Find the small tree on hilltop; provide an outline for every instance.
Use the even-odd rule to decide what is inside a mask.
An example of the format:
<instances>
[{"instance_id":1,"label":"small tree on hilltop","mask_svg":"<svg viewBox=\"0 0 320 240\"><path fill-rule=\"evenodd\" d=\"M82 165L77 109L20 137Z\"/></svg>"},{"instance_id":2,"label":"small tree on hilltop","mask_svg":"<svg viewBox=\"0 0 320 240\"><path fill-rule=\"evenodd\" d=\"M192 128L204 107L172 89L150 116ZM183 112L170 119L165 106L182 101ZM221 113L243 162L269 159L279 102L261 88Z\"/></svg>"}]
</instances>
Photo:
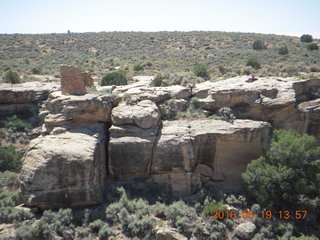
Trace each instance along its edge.
<instances>
[{"instance_id":1,"label":"small tree on hilltop","mask_svg":"<svg viewBox=\"0 0 320 240\"><path fill-rule=\"evenodd\" d=\"M112 72L107 74L102 78L101 82L101 86L116 85L127 85L127 79L124 74L123 72Z\"/></svg>"},{"instance_id":2,"label":"small tree on hilltop","mask_svg":"<svg viewBox=\"0 0 320 240\"><path fill-rule=\"evenodd\" d=\"M317 44L315 43L309 43L311 44L307 44L307 46L306 46L308 50L318 50L319 48Z\"/></svg>"},{"instance_id":3,"label":"small tree on hilltop","mask_svg":"<svg viewBox=\"0 0 320 240\"><path fill-rule=\"evenodd\" d=\"M309 43L313 41L313 39L312 35L307 34L303 34L300 39L301 42L304 42Z\"/></svg>"}]
</instances>

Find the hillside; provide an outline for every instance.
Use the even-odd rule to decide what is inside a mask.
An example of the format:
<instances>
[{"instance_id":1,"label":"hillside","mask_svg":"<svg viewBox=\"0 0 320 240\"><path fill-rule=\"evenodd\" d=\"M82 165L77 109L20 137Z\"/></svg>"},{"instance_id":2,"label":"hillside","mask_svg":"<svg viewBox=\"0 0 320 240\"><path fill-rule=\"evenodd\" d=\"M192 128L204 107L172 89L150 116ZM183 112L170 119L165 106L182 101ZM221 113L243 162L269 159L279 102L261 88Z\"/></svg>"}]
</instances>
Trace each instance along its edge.
<instances>
[{"instance_id":1,"label":"hillside","mask_svg":"<svg viewBox=\"0 0 320 240\"><path fill-rule=\"evenodd\" d=\"M76 65L100 77L117 66L127 71L129 77L139 74L171 74L170 78L190 79L194 78L192 71L194 64L199 63L207 64L210 80L215 80L247 74L253 72L260 76L295 76L306 77L306 75L319 75L320 68L319 55L320 50L310 50L306 48L307 43L301 43L299 37L246 33L205 32L101 32L97 33L43 34L39 35L23 35L19 34L9 35L0 35L0 75L10 69L20 73L26 81L32 80L32 73L50 74L59 77L58 68L59 64L71 64ZM261 63L261 69L253 69L246 63L251 56L255 58ZM263 40L267 49L257 50L253 49L254 40ZM282 55L277 52L281 46L287 46L289 53L286 55ZM133 68L138 64L144 65L144 69L134 73ZM315 43L319 42L318 38Z\"/></svg>"}]
</instances>

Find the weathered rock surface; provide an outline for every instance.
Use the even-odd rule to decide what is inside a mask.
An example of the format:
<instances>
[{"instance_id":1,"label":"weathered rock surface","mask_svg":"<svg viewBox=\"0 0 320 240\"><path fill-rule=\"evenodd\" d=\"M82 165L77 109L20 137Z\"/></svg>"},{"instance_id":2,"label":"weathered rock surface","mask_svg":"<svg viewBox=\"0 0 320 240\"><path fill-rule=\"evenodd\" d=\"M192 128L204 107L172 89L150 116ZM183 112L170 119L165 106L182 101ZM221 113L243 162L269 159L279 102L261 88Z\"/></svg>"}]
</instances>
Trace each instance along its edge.
<instances>
[{"instance_id":1,"label":"weathered rock surface","mask_svg":"<svg viewBox=\"0 0 320 240\"><path fill-rule=\"evenodd\" d=\"M234 235L239 238L244 240L248 240L252 239L253 236L256 229L256 227L253 223L249 222L245 222L247 223L243 223L239 224L235 230Z\"/></svg>"},{"instance_id":2,"label":"weathered rock surface","mask_svg":"<svg viewBox=\"0 0 320 240\"><path fill-rule=\"evenodd\" d=\"M49 94L54 91L57 91L59 88L58 84L54 83L29 82L28 82L25 83L17 84L0 83L0 115L6 116L20 113L26 111L32 107L34 107L38 103L47 99Z\"/></svg>"},{"instance_id":3,"label":"weathered rock surface","mask_svg":"<svg viewBox=\"0 0 320 240\"><path fill-rule=\"evenodd\" d=\"M87 93L87 87L92 87L94 84L93 80L90 76L90 74L86 72L82 72L74 66L62 65L61 67L60 65L61 85L61 93L64 95L83 95Z\"/></svg>"},{"instance_id":4,"label":"weathered rock surface","mask_svg":"<svg viewBox=\"0 0 320 240\"><path fill-rule=\"evenodd\" d=\"M158 122L160 118L160 111L156 105L156 104L149 100L144 100L139 102L135 105L120 104L112 110L112 124L119 126L129 124L134 124L144 129L155 127Z\"/></svg>"},{"instance_id":5,"label":"weathered rock surface","mask_svg":"<svg viewBox=\"0 0 320 240\"><path fill-rule=\"evenodd\" d=\"M85 206L99 203L103 201L103 190L105 182L106 173L105 148L105 137L103 133L103 125L96 124L88 128L73 128L72 131L54 135L41 136L31 142L28 152L24 157L24 164L21 173L21 193L27 197L26 205L39 207L43 209L66 207L74 207Z\"/></svg>"},{"instance_id":6,"label":"weathered rock surface","mask_svg":"<svg viewBox=\"0 0 320 240\"><path fill-rule=\"evenodd\" d=\"M109 147L108 152L109 156L108 160L109 166L108 165L109 172L111 176L120 179L128 179L148 176L150 172L150 168L154 146L158 132L158 128L154 128L145 130L133 125L126 125L118 127L113 125L110 129L110 140L108 146Z\"/></svg>"},{"instance_id":7,"label":"weathered rock surface","mask_svg":"<svg viewBox=\"0 0 320 240\"><path fill-rule=\"evenodd\" d=\"M45 119L45 123L46 127L50 127L68 125L72 125L76 124L80 122L111 122L111 111L113 107L117 104L117 99L109 95L104 95L100 96L96 94L88 94L80 96L75 96L71 95L67 96L63 95L59 92L55 92L50 95L46 107L49 112Z\"/></svg>"},{"instance_id":8,"label":"weathered rock surface","mask_svg":"<svg viewBox=\"0 0 320 240\"><path fill-rule=\"evenodd\" d=\"M167 228L165 229L158 229L156 233L156 240L187 240L188 238L180 234L176 231L172 229Z\"/></svg>"}]
</instances>

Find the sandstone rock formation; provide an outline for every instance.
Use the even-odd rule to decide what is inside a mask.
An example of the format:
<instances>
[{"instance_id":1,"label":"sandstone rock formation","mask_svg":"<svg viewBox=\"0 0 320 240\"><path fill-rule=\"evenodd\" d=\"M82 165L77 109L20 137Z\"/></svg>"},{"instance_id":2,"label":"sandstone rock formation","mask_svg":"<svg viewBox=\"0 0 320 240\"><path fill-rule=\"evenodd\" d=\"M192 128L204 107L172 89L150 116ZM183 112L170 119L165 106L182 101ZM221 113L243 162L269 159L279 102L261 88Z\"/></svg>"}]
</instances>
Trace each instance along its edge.
<instances>
[{"instance_id":1,"label":"sandstone rock formation","mask_svg":"<svg viewBox=\"0 0 320 240\"><path fill-rule=\"evenodd\" d=\"M112 110L112 124L118 126L128 124L134 124L144 129L155 127L160 117L160 111L156 105L156 104L149 100L144 100L139 102L135 105L121 104L116 107Z\"/></svg>"},{"instance_id":2,"label":"sandstone rock formation","mask_svg":"<svg viewBox=\"0 0 320 240\"><path fill-rule=\"evenodd\" d=\"M320 79L308 79L260 78L253 82L247 82L247 77L240 77L218 82L207 82L198 84L193 89L179 86L149 88L140 85L114 86L107 88L108 94L86 94L82 96L64 95L58 92L51 93L46 104L47 112L43 128L42 136L34 141L25 157L26 161L23 168L21 191L28 196L27 204L47 208L54 201L58 202L55 206L62 206L67 198L68 206L82 206L100 202L102 198L101 193L104 185L109 184L113 181L125 181L140 178L160 184L162 188L178 196L192 194L206 184L228 190L241 187L241 174L250 161L262 155L268 150L273 128L295 129L301 133L313 134L320 140L319 117ZM200 109L206 111L206 115L215 114L222 107L230 107L236 114L238 119L232 122L209 118L165 120L165 108L171 108L176 111L185 111L191 104L192 97L197 97ZM77 169L89 168L89 176L80 169L76 182L70 180L69 173L77 174ZM50 183L41 184L38 176L49 175ZM98 124L93 135L90 128ZM64 172L67 177L63 178L60 172ZM62 177L60 183L55 175ZM90 189L90 185L95 189L93 193ZM55 156L58 161L52 161ZM85 197L79 197L83 192ZM130 101L126 103L128 96Z\"/></svg>"},{"instance_id":3,"label":"sandstone rock formation","mask_svg":"<svg viewBox=\"0 0 320 240\"><path fill-rule=\"evenodd\" d=\"M54 83L29 82L28 82L24 83L18 84L10 84L6 83L0 84L0 115L6 116L20 113L37 104L47 99L49 94L54 91L60 90L58 84Z\"/></svg>"},{"instance_id":4,"label":"sandstone rock formation","mask_svg":"<svg viewBox=\"0 0 320 240\"><path fill-rule=\"evenodd\" d=\"M85 72L82 72L74 66L63 65L61 66L60 67L61 87L61 91L63 95L83 95L87 93L87 91L86 87L92 87L94 82L89 73Z\"/></svg>"},{"instance_id":5,"label":"sandstone rock formation","mask_svg":"<svg viewBox=\"0 0 320 240\"><path fill-rule=\"evenodd\" d=\"M28 152L24 157L24 164L21 173L21 191L23 195L27 197L25 204L29 206L36 206L43 209L65 207L73 207L86 206L103 202L104 196L103 189L105 185L106 170L105 151L105 138L102 124L93 125L89 128L77 127L68 132L55 135L51 135L41 136L31 142Z\"/></svg>"}]
</instances>

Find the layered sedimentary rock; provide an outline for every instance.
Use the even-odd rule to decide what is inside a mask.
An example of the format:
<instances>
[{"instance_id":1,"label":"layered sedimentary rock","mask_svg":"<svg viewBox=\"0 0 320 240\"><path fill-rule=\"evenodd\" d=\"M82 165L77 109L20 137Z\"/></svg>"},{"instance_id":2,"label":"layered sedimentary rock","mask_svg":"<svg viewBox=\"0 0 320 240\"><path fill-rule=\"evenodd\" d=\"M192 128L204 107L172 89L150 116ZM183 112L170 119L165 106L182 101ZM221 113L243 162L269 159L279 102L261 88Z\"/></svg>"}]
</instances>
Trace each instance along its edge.
<instances>
[{"instance_id":1,"label":"layered sedimentary rock","mask_svg":"<svg viewBox=\"0 0 320 240\"><path fill-rule=\"evenodd\" d=\"M93 79L91 78L89 73L85 72L81 72L80 70L73 66L66 65L62 65L61 67L60 65L61 85L61 91L63 95L83 95L87 93L87 87L92 87L94 83Z\"/></svg>"},{"instance_id":2,"label":"layered sedimentary rock","mask_svg":"<svg viewBox=\"0 0 320 240\"><path fill-rule=\"evenodd\" d=\"M51 204L55 206L85 206L102 201L103 186L115 180L126 181L138 178L151 180L177 196L192 194L206 184L229 189L235 189L241 186L241 174L250 161L262 155L268 150L273 128L295 129L301 133L313 134L320 140L320 111L320 79L307 80L275 78L261 78L253 82L248 82L245 76L218 82L207 82L198 84L193 88L178 86L148 88L140 85L114 86L107 88L108 94L87 94L80 96L64 95L59 92L51 93L46 104L47 112L41 137L33 141L26 155L23 169L21 191L29 197L26 204L46 208ZM196 101L198 106L208 114L217 114L220 107L231 107L239 119L232 121L210 118L163 120L169 117L164 114L169 111L186 111ZM89 172L81 171L85 167ZM40 177L46 180L41 183ZM77 178L71 178L73 173Z\"/></svg>"},{"instance_id":3,"label":"layered sedimentary rock","mask_svg":"<svg viewBox=\"0 0 320 240\"><path fill-rule=\"evenodd\" d=\"M108 95L88 94L80 96L67 95L63 95L59 92L55 92L50 94L46 107L49 113L45 119L45 127L51 128L55 126L72 125L83 122L102 122L106 123L111 121L111 111L113 107L117 105L118 101L115 97Z\"/></svg>"},{"instance_id":4,"label":"layered sedimentary rock","mask_svg":"<svg viewBox=\"0 0 320 240\"><path fill-rule=\"evenodd\" d=\"M54 83L29 82L28 82L24 83L18 84L7 84L9 83L0 84L0 115L6 116L9 115L22 113L24 111L47 99L49 94L54 91L57 91L59 88L58 84Z\"/></svg>"},{"instance_id":5,"label":"layered sedimentary rock","mask_svg":"<svg viewBox=\"0 0 320 240\"><path fill-rule=\"evenodd\" d=\"M76 127L69 131L38 137L31 142L28 152L24 157L24 164L21 173L21 192L27 199L25 204L29 206L36 206L43 209L66 207L75 207L91 205L99 203L103 201L104 197L103 189L105 185L106 172L105 147L104 124L97 124L90 127Z\"/></svg>"}]
</instances>

